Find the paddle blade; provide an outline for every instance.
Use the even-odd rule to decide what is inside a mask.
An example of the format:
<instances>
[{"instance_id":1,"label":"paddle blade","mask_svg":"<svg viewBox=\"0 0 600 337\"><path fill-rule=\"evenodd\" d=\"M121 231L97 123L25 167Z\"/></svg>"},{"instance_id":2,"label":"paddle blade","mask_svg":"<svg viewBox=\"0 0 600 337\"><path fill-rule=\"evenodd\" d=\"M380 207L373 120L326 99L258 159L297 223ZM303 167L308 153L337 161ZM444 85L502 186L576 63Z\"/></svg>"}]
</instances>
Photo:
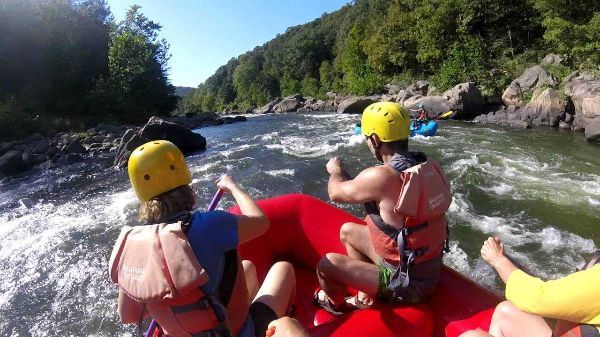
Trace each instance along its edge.
<instances>
[{"instance_id":1,"label":"paddle blade","mask_svg":"<svg viewBox=\"0 0 600 337\"><path fill-rule=\"evenodd\" d=\"M451 116L454 112L455 111L449 111L437 117L437 119L443 119Z\"/></svg>"}]
</instances>

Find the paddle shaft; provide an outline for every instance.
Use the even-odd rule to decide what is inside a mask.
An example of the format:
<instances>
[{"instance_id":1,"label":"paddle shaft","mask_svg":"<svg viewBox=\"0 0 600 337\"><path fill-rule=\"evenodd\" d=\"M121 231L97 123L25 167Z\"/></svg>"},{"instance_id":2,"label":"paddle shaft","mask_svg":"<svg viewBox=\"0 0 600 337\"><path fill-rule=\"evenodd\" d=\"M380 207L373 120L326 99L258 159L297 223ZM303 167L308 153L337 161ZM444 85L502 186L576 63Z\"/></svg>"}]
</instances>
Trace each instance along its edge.
<instances>
[{"instance_id":1,"label":"paddle shaft","mask_svg":"<svg viewBox=\"0 0 600 337\"><path fill-rule=\"evenodd\" d=\"M219 202L221 198L224 193L224 190L220 189L218 189L218 190L213 197L208 207L207 211L209 212L214 210ZM152 337L152 333L153 333L155 329L159 328L157 322L153 319L150 324L149 328L144 336L147 337Z\"/></svg>"}]
</instances>

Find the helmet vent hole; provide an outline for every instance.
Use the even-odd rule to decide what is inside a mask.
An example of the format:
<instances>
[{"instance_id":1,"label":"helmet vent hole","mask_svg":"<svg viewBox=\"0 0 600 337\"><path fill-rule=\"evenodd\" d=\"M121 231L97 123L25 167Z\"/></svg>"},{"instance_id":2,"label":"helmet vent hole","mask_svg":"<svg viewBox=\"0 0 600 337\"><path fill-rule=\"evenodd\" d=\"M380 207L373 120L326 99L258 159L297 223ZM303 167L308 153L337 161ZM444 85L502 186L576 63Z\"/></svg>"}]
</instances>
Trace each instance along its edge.
<instances>
[{"instance_id":1,"label":"helmet vent hole","mask_svg":"<svg viewBox=\"0 0 600 337\"><path fill-rule=\"evenodd\" d=\"M175 167L172 163L170 166L170 170L173 171L175 170Z\"/></svg>"},{"instance_id":2,"label":"helmet vent hole","mask_svg":"<svg viewBox=\"0 0 600 337\"><path fill-rule=\"evenodd\" d=\"M159 145L161 143L157 142L154 142L155 145Z\"/></svg>"},{"instance_id":3,"label":"helmet vent hole","mask_svg":"<svg viewBox=\"0 0 600 337\"><path fill-rule=\"evenodd\" d=\"M144 174L144 179L146 180L150 180L150 175L146 174L145 176Z\"/></svg>"},{"instance_id":4,"label":"helmet vent hole","mask_svg":"<svg viewBox=\"0 0 600 337\"><path fill-rule=\"evenodd\" d=\"M142 147L138 150L143 151L144 149L144 147Z\"/></svg>"}]
</instances>

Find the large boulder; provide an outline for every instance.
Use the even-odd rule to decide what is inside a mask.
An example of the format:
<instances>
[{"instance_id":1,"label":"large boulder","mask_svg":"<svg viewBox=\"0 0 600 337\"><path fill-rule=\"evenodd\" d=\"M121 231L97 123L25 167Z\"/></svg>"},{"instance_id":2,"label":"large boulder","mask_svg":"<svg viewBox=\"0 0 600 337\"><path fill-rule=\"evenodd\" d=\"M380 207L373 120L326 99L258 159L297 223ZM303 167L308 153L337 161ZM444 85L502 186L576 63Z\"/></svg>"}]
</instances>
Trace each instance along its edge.
<instances>
[{"instance_id":1,"label":"large boulder","mask_svg":"<svg viewBox=\"0 0 600 337\"><path fill-rule=\"evenodd\" d=\"M441 97L449 102L451 107L449 110L453 110L457 112L453 117L459 119L467 119L472 118L482 113L483 108L485 107L485 103L480 91L474 83L470 82L466 82L457 85L451 89L443 93Z\"/></svg>"},{"instance_id":2,"label":"large boulder","mask_svg":"<svg viewBox=\"0 0 600 337\"><path fill-rule=\"evenodd\" d=\"M523 91L528 91L544 86L554 86L558 83L554 76L552 75L542 67L539 65L535 65L535 66L528 68L523 72L521 76L514 80L513 83L518 83L520 87Z\"/></svg>"},{"instance_id":3,"label":"large boulder","mask_svg":"<svg viewBox=\"0 0 600 337\"><path fill-rule=\"evenodd\" d=\"M291 97L293 98L288 98L284 99L272 109L276 112L292 112L296 111L301 107L303 106L303 101L296 97Z\"/></svg>"},{"instance_id":4,"label":"large boulder","mask_svg":"<svg viewBox=\"0 0 600 337\"><path fill-rule=\"evenodd\" d=\"M429 88L429 82L424 80L420 80L415 83L412 84L406 88L407 89L405 90L414 95L417 95L426 96L428 92Z\"/></svg>"},{"instance_id":5,"label":"large boulder","mask_svg":"<svg viewBox=\"0 0 600 337\"><path fill-rule=\"evenodd\" d=\"M395 102L400 103L398 104L404 105L404 102L409 98L414 96L413 94L405 90L400 90L398 94L396 95Z\"/></svg>"},{"instance_id":6,"label":"large boulder","mask_svg":"<svg viewBox=\"0 0 600 337\"><path fill-rule=\"evenodd\" d=\"M588 118L595 118L600 116L600 80L575 80L575 79L565 85L565 94L571 98L574 108L576 116L580 116Z\"/></svg>"},{"instance_id":7,"label":"large boulder","mask_svg":"<svg viewBox=\"0 0 600 337\"><path fill-rule=\"evenodd\" d=\"M590 123L586 125L585 129L585 133L586 139L590 142L596 143L600 143L600 119L598 118L596 119L595 119Z\"/></svg>"},{"instance_id":8,"label":"large boulder","mask_svg":"<svg viewBox=\"0 0 600 337\"><path fill-rule=\"evenodd\" d=\"M31 167L31 163L23 160L23 153L19 151L11 150L6 153L0 157L0 174L5 176L9 176L17 174L27 170Z\"/></svg>"},{"instance_id":9,"label":"large boulder","mask_svg":"<svg viewBox=\"0 0 600 337\"><path fill-rule=\"evenodd\" d=\"M512 105L520 107L523 105L523 92L519 84L513 81L506 89L502 95L502 101L507 107Z\"/></svg>"},{"instance_id":10,"label":"large boulder","mask_svg":"<svg viewBox=\"0 0 600 337\"><path fill-rule=\"evenodd\" d=\"M353 114L362 114L365 108L377 101L370 97L351 97L345 99L338 105L337 110L338 113Z\"/></svg>"},{"instance_id":11,"label":"large boulder","mask_svg":"<svg viewBox=\"0 0 600 337\"><path fill-rule=\"evenodd\" d=\"M530 102L522 109L521 114L526 119L531 121L533 125L540 126L557 126L561 117L565 112L567 102L561 95L559 91L551 88L544 89L538 88L534 93Z\"/></svg>"},{"instance_id":12,"label":"large boulder","mask_svg":"<svg viewBox=\"0 0 600 337\"><path fill-rule=\"evenodd\" d=\"M266 104L262 107L253 111L257 114L263 114L272 113L276 112L273 109L274 107L282 101L282 99L278 98Z\"/></svg>"},{"instance_id":13,"label":"large boulder","mask_svg":"<svg viewBox=\"0 0 600 337\"><path fill-rule=\"evenodd\" d=\"M185 155L197 151L206 149L206 139L199 134L195 133L179 124L165 121L153 115L145 126L138 132L131 130L127 130L122 138L115 157L114 166L123 167L127 166L127 162L132 151L139 146L147 142L154 140L168 140L175 144Z\"/></svg>"}]
</instances>

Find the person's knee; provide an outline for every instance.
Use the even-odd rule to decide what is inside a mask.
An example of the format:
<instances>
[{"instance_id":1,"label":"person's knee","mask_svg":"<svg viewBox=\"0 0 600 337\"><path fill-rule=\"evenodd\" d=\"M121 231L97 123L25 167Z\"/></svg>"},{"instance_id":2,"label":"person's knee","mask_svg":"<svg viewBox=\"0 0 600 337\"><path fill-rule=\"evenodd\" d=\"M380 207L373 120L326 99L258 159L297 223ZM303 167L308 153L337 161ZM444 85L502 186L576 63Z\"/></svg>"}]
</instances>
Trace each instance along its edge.
<instances>
[{"instance_id":1,"label":"person's knee","mask_svg":"<svg viewBox=\"0 0 600 337\"><path fill-rule=\"evenodd\" d=\"M295 280L294 268L292 264L286 261L279 261L274 264L272 268L276 270L277 270L278 273L285 275L290 278L294 280Z\"/></svg>"},{"instance_id":2,"label":"person's knee","mask_svg":"<svg viewBox=\"0 0 600 337\"><path fill-rule=\"evenodd\" d=\"M340 239L343 244L348 243L352 234L354 225L353 223L344 223L340 228Z\"/></svg>"},{"instance_id":3,"label":"person's knee","mask_svg":"<svg viewBox=\"0 0 600 337\"><path fill-rule=\"evenodd\" d=\"M341 263L340 259L340 255L336 253L327 253L324 257L323 256L317 265L317 272L320 276L325 277L331 274L334 270L338 268Z\"/></svg>"},{"instance_id":4,"label":"person's knee","mask_svg":"<svg viewBox=\"0 0 600 337\"><path fill-rule=\"evenodd\" d=\"M510 319L510 317L513 317L521 311L513 305L510 301L506 300L497 305L494 312L494 315L502 319Z\"/></svg>"}]
</instances>

